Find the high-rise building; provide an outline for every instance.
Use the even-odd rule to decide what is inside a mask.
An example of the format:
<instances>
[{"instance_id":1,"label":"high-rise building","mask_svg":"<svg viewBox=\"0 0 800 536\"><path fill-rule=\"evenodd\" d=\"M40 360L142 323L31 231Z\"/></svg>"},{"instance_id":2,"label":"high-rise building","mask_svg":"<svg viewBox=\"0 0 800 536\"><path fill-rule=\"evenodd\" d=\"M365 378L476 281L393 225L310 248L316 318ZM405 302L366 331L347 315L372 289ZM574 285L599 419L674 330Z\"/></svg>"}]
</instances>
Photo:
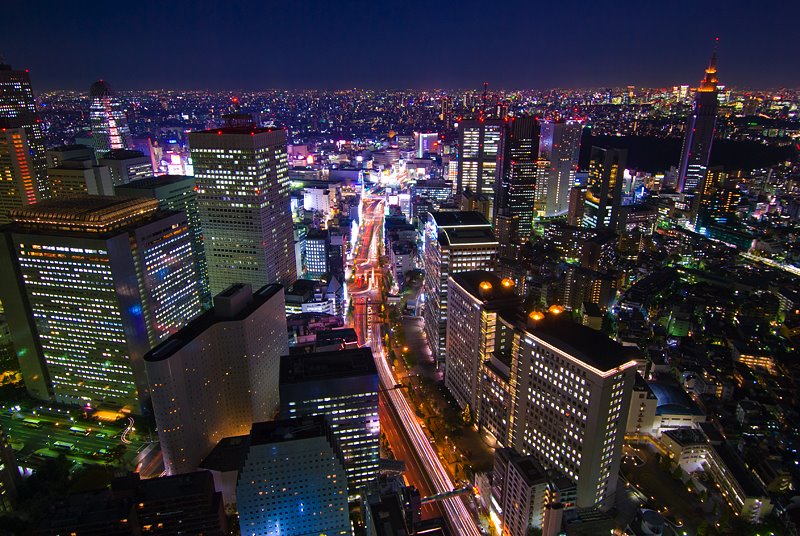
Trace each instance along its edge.
<instances>
[{"instance_id":1,"label":"high-rise building","mask_svg":"<svg viewBox=\"0 0 800 536\"><path fill-rule=\"evenodd\" d=\"M206 255L211 292L215 294L235 283L248 283L257 288L270 283L278 283L288 286L297 279L293 229L290 207L289 186L285 129L231 127L217 130L188 133L198 191L199 211L204 233Z\"/></svg>"},{"instance_id":2,"label":"high-rise building","mask_svg":"<svg viewBox=\"0 0 800 536\"><path fill-rule=\"evenodd\" d=\"M691 113L687 119L681 155L678 170L678 182L676 188L678 192L690 192L702 186L706 177L715 130L717 109L718 110L716 53L715 49L704 77L696 91Z\"/></svg>"},{"instance_id":3,"label":"high-rise building","mask_svg":"<svg viewBox=\"0 0 800 536\"><path fill-rule=\"evenodd\" d=\"M151 158L140 151L127 149L112 149L101 154L98 160L100 165L107 166L110 172L112 181L115 187L126 184L132 181L147 178L153 175L153 167Z\"/></svg>"},{"instance_id":4,"label":"high-rise building","mask_svg":"<svg viewBox=\"0 0 800 536\"><path fill-rule=\"evenodd\" d=\"M0 62L0 223L7 223L10 209L27 206L48 197L49 191L47 183L45 147L42 127L37 115L36 106L28 71L20 71L12 70L11 66Z\"/></svg>"},{"instance_id":5,"label":"high-rise building","mask_svg":"<svg viewBox=\"0 0 800 536\"><path fill-rule=\"evenodd\" d=\"M348 488L342 457L334 434L323 416L255 423L249 437L249 446L239 473L236 491L236 499L241 534L251 536L304 536L314 534L351 535L348 502Z\"/></svg>"},{"instance_id":6,"label":"high-rise building","mask_svg":"<svg viewBox=\"0 0 800 536\"><path fill-rule=\"evenodd\" d=\"M584 211L581 223L583 227L616 231L622 199L622 190L623 176L627 160L627 151L623 149L592 147L590 158L588 181L585 194Z\"/></svg>"},{"instance_id":7,"label":"high-rise building","mask_svg":"<svg viewBox=\"0 0 800 536\"><path fill-rule=\"evenodd\" d=\"M520 117L511 119L507 129L507 138L505 145L494 213L495 220L501 216L517 219L518 237L523 240L528 240L532 231L537 173L537 160L539 144L539 123L535 117Z\"/></svg>"},{"instance_id":8,"label":"high-rise building","mask_svg":"<svg viewBox=\"0 0 800 536\"><path fill-rule=\"evenodd\" d=\"M281 418L321 415L327 418L342 451L350 495L355 494L375 483L378 475L380 426L378 414L378 399L379 381L373 356L369 347L336 351L282 356L281 360L280 383Z\"/></svg>"},{"instance_id":9,"label":"high-rise building","mask_svg":"<svg viewBox=\"0 0 800 536\"><path fill-rule=\"evenodd\" d=\"M447 302L448 276L458 272L481 269L491 270L498 248L498 242L487 219L478 212L461 211L447 212L429 212L424 234L423 253L425 277L423 289L424 306L423 310L424 328L427 340L433 354L440 365L444 364L446 346Z\"/></svg>"},{"instance_id":10,"label":"high-rise building","mask_svg":"<svg viewBox=\"0 0 800 536\"><path fill-rule=\"evenodd\" d=\"M486 195L493 203L500 174L506 131L506 124L503 120L482 118L474 120L465 120L459 123L458 130L459 137L458 158L457 193L461 194L468 190L475 194Z\"/></svg>"},{"instance_id":11,"label":"high-rise building","mask_svg":"<svg viewBox=\"0 0 800 536\"><path fill-rule=\"evenodd\" d=\"M12 212L12 222L0 232L0 276L4 282L0 290L27 391L36 398L47 399L54 395L57 402L85 406L103 406L140 412L149 393L142 356L152 347L175 332L201 312L200 285L191 249L192 237L185 214L160 211L156 200L95 196L50 199Z\"/></svg>"},{"instance_id":12,"label":"high-rise building","mask_svg":"<svg viewBox=\"0 0 800 536\"><path fill-rule=\"evenodd\" d=\"M501 356L495 357L495 349L505 335L498 323L498 312L505 311L511 314L521 305L521 299L516 295L514 282L506 277L502 279L493 272L479 270L452 274L448 281L448 318L446 335L445 385L452 394L460 408L468 410L473 422L479 422L481 414L483 366L507 367L508 363L503 364ZM506 419L508 415L498 415L494 417ZM501 362L491 364L493 357Z\"/></svg>"},{"instance_id":13,"label":"high-rise building","mask_svg":"<svg viewBox=\"0 0 800 536\"><path fill-rule=\"evenodd\" d=\"M90 116L92 136L95 151L99 159L111 150L126 149L131 148L132 139L124 109L122 103L116 94L105 81L99 80L91 85L89 92L90 104Z\"/></svg>"},{"instance_id":14,"label":"high-rise building","mask_svg":"<svg viewBox=\"0 0 800 536\"><path fill-rule=\"evenodd\" d=\"M165 467L168 474L176 474L195 470L203 459L223 437L245 434L254 422L272 419L279 409L278 392L280 357L288 352L283 292L281 285L268 285L254 293L249 285L239 284L214 297L214 307L193 321L147 354L145 360L153 406Z\"/></svg>"},{"instance_id":15,"label":"high-rise building","mask_svg":"<svg viewBox=\"0 0 800 536\"><path fill-rule=\"evenodd\" d=\"M66 161L74 160L77 161L84 161L89 160L94 166L97 162L96 155L90 146L78 144L60 146L48 149L46 153L47 168L55 168L60 166Z\"/></svg>"},{"instance_id":16,"label":"high-rise building","mask_svg":"<svg viewBox=\"0 0 800 536\"><path fill-rule=\"evenodd\" d=\"M306 235L305 243L304 276L309 279L319 279L328 272L327 237L327 232L314 229L310 229Z\"/></svg>"},{"instance_id":17,"label":"high-rise building","mask_svg":"<svg viewBox=\"0 0 800 536\"><path fill-rule=\"evenodd\" d=\"M115 187L116 194L120 196L157 199L161 209L182 212L186 214L192 234L192 242L196 265L201 278L202 295L201 299L204 305L210 304L211 298L208 280L208 270L205 253L204 237L199 215L196 188L196 183L194 177L179 175L164 175L140 179Z\"/></svg>"},{"instance_id":18,"label":"high-rise building","mask_svg":"<svg viewBox=\"0 0 800 536\"><path fill-rule=\"evenodd\" d=\"M72 534L90 536L125 536L145 534L223 536L230 535L221 493L216 490L212 475L207 471L199 471L194 473L146 479L140 479L138 472L112 480L110 487L71 494L64 499L51 504L48 513L33 533L39 536L50 536Z\"/></svg>"},{"instance_id":19,"label":"high-rise building","mask_svg":"<svg viewBox=\"0 0 800 536\"><path fill-rule=\"evenodd\" d=\"M532 529L542 529L545 525L545 519L549 512L548 506L559 500L557 489L551 482L551 478L539 462L532 456L523 456L510 448L499 448L495 452L492 474L492 491L491 510L500 522L501 534L509 536L528 536Z\"/></svg>"},{"instance_id":20,"label":"high-rise building","mask_svg":"<svg viewBox=\"0 0 800 536\"><path fill-rule=\"evenodd\" d=\"M50 194L52 198L79 195L103 195L107 196L114 195L114 189L108 166L96 166L91 158L86 160L59 160L59 165L55 167L48 167L47 172Z\"/></svg>"},{"instance_id":21,"label":"high-rise building","mask_svg":"<svg viewBox=\"0 0 800 536\"><path fill-rule=\"evenodd\" d=\"M555 469L573 481L577 487L576 506L580 508L596 506L604 508L612 505L617 482L622 445L636 370L636 362L630 359L622 346L598 331L559 317L561 309L554 306L551 313L532 312L525 327L521 325L514 336L511 382L514 387L512 418L511 444L515 450L525 455L532 455L546 468Z\"/></svg>"},{"instance_id":22,"label":"high-rise building","mask_svg":"<svg viewBox=\"0 0 800 536\"><path fill-rule=\"evenodd\" d=\"M537 216L547 218L568 212L570 190L575 184L575 174L577 170L580 150L583 125L580 121L571 120L567 121L542 121L541 126L541 133L539 138L535 209Z\"/></svg>"}]
</instances>

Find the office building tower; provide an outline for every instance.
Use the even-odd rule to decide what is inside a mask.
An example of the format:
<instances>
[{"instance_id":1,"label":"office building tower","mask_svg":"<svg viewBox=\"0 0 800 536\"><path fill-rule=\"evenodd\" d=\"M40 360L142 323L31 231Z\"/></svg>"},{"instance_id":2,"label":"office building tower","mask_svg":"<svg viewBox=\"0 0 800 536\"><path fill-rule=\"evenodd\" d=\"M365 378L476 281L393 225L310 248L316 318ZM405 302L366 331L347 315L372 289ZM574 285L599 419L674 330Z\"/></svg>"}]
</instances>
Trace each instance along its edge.
<instances>
[{"instance_id":1,"label":"office building tower","mask_svg":"<svg viewBox=\"0 0 800 536\"><path fill-rule=\"evenodd\" d=\"M210 305L211 297L208 281L208 270L205 253L204 237L200 219L197 199L196 184L194 177L179 175L164 175L140 179L115 187L116 194L120 196L139 198L149 198L158 200L161 209L186 213L192 235L192 248L200 280L202 291L201 300L204 305Z\"/></svg>"},{"instance_id":2,"label":"office building tower","mask_svg":"<svg viewBox=\"0 0 800 536\"><path fill-rule=\"evenodd\" d=\"M459 272L480 269L491 270L498 248L498 242L487 219L478 212L454 211L456 212L429 212L424 234L423 253L425 277L423 289L424 299L423 311L424 327L429 346L439 365L444 364L446 346L447 304L448 276Z\"/></svg>"},{"instance_id":3,"label":"office building tower","mask_svg":"<svg viewBox=\"0 0 800 536\"><path fill-rule=\"evenodd\" d=\"M257 288L270 283L279 283L287 286L297 279L293 229L290 207L286 146L286 132L281 129L268 129L233 127L218 130L188 133L197 184L200 219L203 227L211 293L217 293L235 283L248 283Z\"/></svg>"},{"instance_id":4,"label":"office building tower","mask_svg":"<svg viewBox=\"0 0 800 536\"><path fill-rule=\"evenodd\" d=\"M126 184L135 180L147 178L152 176L154 171L150 157L138 150L122 149L114 149L104 152L98 159L99 164L108 167L111 175L112 182L115 187Z\"/></svg>"},{"instance_id":5,"label":"office building tower","mask_svg":"<svg viewBox=\"0 0 800 536\"><path fill-rule=\"evenodd\" d=\"M93 158L84 160L59 160L59 165L55 167L48 167L47 174L51 197L55 198L79 195L96 195L109 196L114 195L114 189L109 169L107 166L94 165Z\"/></svg>"},{"instance_id":6,"label":"office building tower","mask_svg":"<svg viewBox=\"0 0 800 536\"><path fill-rule=\"evenodd\" d=\"M236 490L236 499L241 534L249 536L305 536L313 534L351 535L351 526L349 516L347 479L335 437L324 417L319 416L258 423L253 425L244 462L240 470Z\"/></svg>"},{"instance_id":7,"label":"office building tower","mask_svg":"<svg viewBox=\"0 0 800 536\"><path fill-rule=\"evenodd\" d=\"M580 186L573 186L569 192L567 222L569 226L581 226L582 224L585 208L585 203L586 199L585 192Z\"/></svg>"},{"instance_id":8,"label":"office building tower","mask_svg":"<svg viewBox=\"0 0 800 536\"><path fill-rule=\"evenodd\" d=\"M247 433L252 423L272 419L279 409L278 388L281 355L288 353L284 308L283 289L280 285L268 285L254 293L249 285L239 284L214 297L214 307L197 318L146 355L145 362L151 389L152 402L165 468L169 475L193 471L223 437Z\"/></svg>"},{"instance_id":9,"label":"office building tower","mask_svg":"<svg viewBox=\"0 0 800 536\"><path fill-rule=\"evenodd\" d=\"M319 279L328 272L327 237L327 232L314 229L310 229L306 235L305 244L305 253L303 277L310 279Z\"/></svg>"},{"instance_id":10,"label":"office building tower","mask_svg":"<svg viewBox=\"0 0 800 536\"><path fill-rule=\"evenodd\" d=\"M518 223L518 239L527 240L530 236L533 224L538 152L539 144L539 123L535 117L520 117L511 119L508 125L505 145L494 213L495 225L498 217L515 218Z\"/></svg>"},{"instance_id":11,"label":"office building tower","mask_svg":"<svg viewBox=\"0 0 800 536\"><path fill-rule=\"evenodd\" d=\"M493 204L500 173L506 133L506 125L504 121L496 119L485 119L481 118L476 120L467 120L460 122L458 127L459 143L458 151L457 194L467 191L486 196Z\"/></svg>"},{"instance_id":12,"label":"office building tower","mask_svg":"<svg viewBox=\"0 0 800 536\"><path fill-rule=\"evenodd\" d=\"M511 382L514 387L512 416L511 446L520 453L533 456L544 466L558 471L573 481L577 487L576 506L580 508L596 506L603 508L613 505L625 428L636 371L636 362L630 359L622 346L601 333L559 316L561 309L555 306L548 315L535 311L529 316L527 326L521 326L514 336Z\"/></svg>"},{"instance_id":13,"label":"office building tower","mask_svg":"<svg viewBox=\"0 0 800 536\"><path fill-rule=\"evenodd\" d=\"M71 494L50 506L47 516L32 533L38 536L76 535L95 536L125 536L146 534L224 536L230 534L221 494L215 488L212 475L205 470L189 474L143 479L136 473L114 479L109 487Z\"/></svg>"},{"instance_id":14,"label":"office building tower","mask_svg":"<svg viewBox=\"0 0 800 536\"><path fill-rule=\"evenodd\" d=\"M498 313L502 311L512 315L521 306L521 299L516 295L514 282L506 277L502 279L493 272L479 270L452 274L448 280L448 318L446 334L445 384L462 410L468 411L473 422L479 422L481 414L483 366L507 367L508 363L490 363L495 356L496 344L501 344L502 328L498 326ZM494 418L507 418L507 415L499 415Z\"/></svg>"},{"instance_id":15,"label":"office building tower","mask_svg":"<svg viewBox=\"0 0 800 536\"><path fill-rule=\"evenodd\" d=\"M584 211L581 223L583 227L598 229L606 229L616 232L622 199L621 194L622 190L623 176L627 159L627 151L622 149L592 147L590 158L588 181L585 194Z\"/></svg>"},{"instance_id":16,"label":"office building tower","mask_svg":"<svg viewBox=\"0 0 800 536\"><path fill-rule=\"evenodd\" d=\"M535 203L535 209L537 216L547 218L563 214L568 211L570 190L575 184L575 175L577 170L580 150L583 125L580 121L571 120L567 121L542 121L541 126L541 133L539 139Z\"/></svg>"},{"instance_id":17,"label":"office building tower","mask_svg":"<svg viewBox=\"0 0 800 536\"><path fill-rule=\"evenodd\" d=\"M53 395L58 403L128 409L139 414L149 394L142 356L152 347L175 332L200 313L200 286L191 249L192 237L185 214L160 211L156 200L93 196L51 199L12 213L12 223L2 229L0 252L0 298L4 304L26 389L35 398L48 399Z\"/></svg>"},{"instance_id":18,"label":"office building tower","mask_svg":"<svg viewBox=\"0 0 800 536\"><path fill-rule=\"evenodd\" d=\"M14 208L27 206L39 200L47 198L49 194L46 173L46 162L44 138L42 127L37 115L36 105L28 71L17 71L0 61L0 223L7 223L9 211Z\"/></svg>"},{"instance_id":19,"label":"office building tower","mask_svg":"<svg viewBox=\"0 0 800 536\"><path fill-rule=\"evenodd\" d=\"M39 188L36 182L37 176L34 171L34 154L32 153L26 130L22 128L0 128L0 224L10 222L10 213L15 209L31 206L37 202L40 198Z\"/></svg>"},{"instance_id":20,"label":"office building tower","mask_svg":"<svg viewBox=\"0 0 800 536\"><path fill-rule=\"evenodd\" d=\"M280 389L281 418L291 418L317 415L326 416L343 454L349 492L353 495L374 484L378 476L380 426L378 414L378 399L379 381L372 352L368 347L346 350L282 356L281 360Z\"/></svg>"},{"instance_id":21,"label":"office building tower","mask_svg":"<svg viewBox=\"0 0 800 536\"><path fill-rule=\"evenodd\" d=\"M512 449L502 448L495 451L491 490L491 512L499 521L501 534L509 536L527 536L535 529L542 530L546 524L545 519L549 512L548 506L558 501L558 491L551 481L551 477L534 457L521 455Z\"/></svg>"},{"instance_id":22,"label":"office building tower","mask_svg":"<svg viewBox=\"0 0 800 536\"><path fill-rule=\"evenodd\" d=\"M93 149L87 145L75 144L70 145L64 145L48 149L46 155L47 168L55 168L60 166L66 161L83 161L90 160L93 166L97 164L96 156Z\"/></svg>"},{"instance_id":23,"label":"office building tower","mask_svg":"<svg viewBox=\"0 0 800 536\"><path fill-rule=\"evenodd\" d=\"M98 158L113 150L126 149L131 148L131 135L121 100L105 81L99 80L91 85L89 92L90 104L90 116L93 145Z\"/></svg>"},{"instance_id":24,"label":"office building tower","mask_svg":"<svg viewBox=\"0 0 800 536\"><path fill-rule=\"evenodd\" d=\"M687 120L678 171L677 191L686 193L702 187L706 177L714 137L718 104L716 53L715 49L708 67L705 72L705 76L697 89L692 107L692 111Z\"/></svg>"}]
</instances>

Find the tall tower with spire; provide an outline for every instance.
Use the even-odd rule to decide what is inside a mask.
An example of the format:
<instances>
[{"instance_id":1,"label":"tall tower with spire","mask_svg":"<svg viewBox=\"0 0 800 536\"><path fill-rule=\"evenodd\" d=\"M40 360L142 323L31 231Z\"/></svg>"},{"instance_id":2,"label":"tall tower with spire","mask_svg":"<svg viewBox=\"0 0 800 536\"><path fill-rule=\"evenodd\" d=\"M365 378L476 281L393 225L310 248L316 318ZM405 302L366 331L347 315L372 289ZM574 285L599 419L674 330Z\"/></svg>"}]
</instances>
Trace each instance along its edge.
<instances>
[{"instance_id":1,"label":"tall tower with spire","mask_svg":"<svg viewBox=\"0 0 800 536\"><path fill-rule=\"evenodd\" d=\"M122 104L116 94L105 81L99 80L90 87L89 95L91 100L90 116L92 133L95 151L99 158L113 150L130 148L132 144L130 131Z\"/></svg>"},{"instance_id":2,"label":"tall tower with spire","mask_svg":"<svg viewBox=\"0 0 800 536\"><path fill-rule=\"evenodd\" d=\"M710 62L705 72L705 76L697 89L694 100L692 112L687 119L685 132L678 172L677 191L682 192L691 192L703 184L706 176L715 130L718 105L717 94L717 37Z\"/></svg>"}]
</instances>

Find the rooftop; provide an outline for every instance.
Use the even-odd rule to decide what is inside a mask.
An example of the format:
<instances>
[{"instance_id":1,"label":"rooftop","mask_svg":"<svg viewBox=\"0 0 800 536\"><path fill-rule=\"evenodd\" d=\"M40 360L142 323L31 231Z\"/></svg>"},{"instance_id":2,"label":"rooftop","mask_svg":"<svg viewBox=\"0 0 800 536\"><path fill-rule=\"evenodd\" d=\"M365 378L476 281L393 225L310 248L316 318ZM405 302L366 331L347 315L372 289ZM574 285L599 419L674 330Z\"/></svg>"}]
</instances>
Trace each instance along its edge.
<instances>
[{"instance_id":1,"label":"rooftop","mask_svg":"<svg viewBox=\"0 0 800 536\"><path fill-rule=\"evenodd\" d=\"M514 282L509 278L500 278L496 273L482 270L459 272L451 275L450 278L473 297L486 304L497 304L518 305L522 300L517 296Z\"/></svg>"},{"instance_id":2,"label":"rooftop","mask_svg":"<svg viewBox=\"0 0 800 536\"><path fill-rule=\"evenodd\" d=\"M128 190L147 190L151 189L188 181L194 182L194 178L183 175L161 175L135 180L123 185L116 186L114 190L119 190L123 191Z\"/></svg>"},{"instance_id":3,"label":"rooftop","mask_svg":"<svg viewBox=\"0 0 800 536\"><path fill-rule=\"evenodd\" d=\"M438 238L439 242L444 245L488 244L494 243L498 243L497 239L490 227L469 227L465 228L456 227L439 231Z\"/></svg>"},{"instance_id":4,"label":"rooftop","mask_svg":"<svg viewBox=\"0 0 800 536\"><path fill-rule=\"evenodd\" d=\"M725 442L718 444L713 444L711 447L741 488L747 497L761 497L766 496L766 492L762 485L757 481L753 472L747 467L742 459L730 443Z\"/></svg>"},{"instance_id":5,"label":"rooftop","mask_svg":"<svg viewBox=\"0 0 800 536\"><path fill-rule=\"evenodd\" d=\"M656 415L670 414L702 416L704 413L681 386L675 382L667 381L652 380L647 382L658 401Z\"/></svg>"},{"instance_id":6,"label":"rooftop","mask_svg":"<svg viewBox=\"0 0 800 536\"><path fill-rule=\"evenodd\" d=\"M480 226L485 227L490 227L490 224L482 213L475 211L434 211L429 213L430 219L431 217L439 228L444 228L459 227L463 226L470 227Z\"/></svg>"},{"instance_id":7,"label":"rooftop","mask_svg":"<svg viewBox=\"0 0 800 536\"><path fill-rule=\"evenodd\" d=\"M218 314L215 307L207 311L193 320L176 333L148 352L144 357L145 361L156 362L168 359L193 340L217 323L236 321L240 321L246 318L277 294L282 291L283 287L277 284L268 284L252 294L252 300L243 307L238 313L231 317ZM231 287L222 292L224 293L231 292Z\"/></svg>"},{"instance_id":8,"label":"rooftop","mask_svg":"<svg viewBox=\"0 0 800 536\"><path fill-rule=\"evenodd\" d=\"M143 220L155 213L159 207L158 201L154 199L138 198L134 199L116 196L102 196L85 195L72 197L44 200L28 207L11 210L12 226L29 227L75 231L86 231L99 233L121 228L134 222Z\"/></svg>"},{"instance_id":9,"label":"rooftop","mask_svg":"<svg viewBox=\"0 0 800 536\"><path fill-rule=\"evenodd\" d=\"M223 438L217 444L201 463L198 468L222 472L237 471L240 469L250 447L250 435L242 435Z\"/></svg>"},{"instance_id":10,"label":"rooftop","mask_svg":"<svg viewBox=\"0 0 800 536\"><path fill-rule=\"evenodd\" d=\"M280 370L280 384L282 385L361 376L377 376L377 371L371 349L366 347L364 348L350 349L298 355L282 356Z\"/></svg>"},{"instance_id":11,"label":"rooftop","mask_svg":"<svg viewBox=\"0 0 800 536\"><path fill-rule=\"evenodd\" d=\"M225 127L200 131L191 132L192 135L252 135L273 132L283 129L277 128L268 128L252 126L232 126L230 127Z\"/></svg>"},{"instance_id":12,"label":"rooftop","mask_svg":"<svg viewBox=\"0 0 800 536\"><path fill-rule=\"evenodd\" d=\"M621 366L635 359L640 353L637 347L626 347L611 339L601 332L574 322L557 314L545 314L541 320L537 320L534 324L529 324L527 331L538 338L564 351L583 362L601 371L607 371Z\"/></svg>"},{"instance_id":13,"label":"rooftop","mask_svg":"<svg viewBox=\"0 0 800 536\"><path fill-rule=\"evenodd\" d=\"M272 444L318 437L327 437L328 431L325 416L317 416L308 416L300 418L254 423L251 430L250 441L252 445Z\"/></svg>"},{"instance_id":14,"label":"rooftop","mask_svg":"<svg viewBox=\"0 0 800 536\"><path fill-rule=\"evenodd\" d=\"M100 159L101 162L106 161L113 160L117 161L133 159L150 159L149 157L144 155L141 151L128 149L113 149L103 155Z\"/></svg>"}]
</instances>

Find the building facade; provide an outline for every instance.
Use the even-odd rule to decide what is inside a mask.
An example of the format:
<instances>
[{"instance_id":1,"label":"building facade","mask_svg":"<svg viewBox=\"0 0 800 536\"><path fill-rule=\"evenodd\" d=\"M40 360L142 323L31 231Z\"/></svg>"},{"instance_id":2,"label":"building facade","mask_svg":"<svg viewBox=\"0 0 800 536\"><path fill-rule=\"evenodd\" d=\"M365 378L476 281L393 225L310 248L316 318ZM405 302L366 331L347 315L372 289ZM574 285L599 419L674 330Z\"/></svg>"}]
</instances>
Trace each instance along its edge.
<instances>
[{"instance_id":1,"label":"building facade","mask_svg":"<svg viewBox=\"0 0 800 536\"><path fill-rule=\"evenodd\" d=\"M541 121L541 132L539 139L535 200L534 207L537 216L547 218L567 213L569 206L570 189L575 185L575 174L577 170L581 143L583 124L578 121L571 120L561 122Z\"/></svg>"},{"instance_id":2,"label":"building facade","mask_svg":"<svg viewBox=\"0 0 800 536\"><path fill-rule=\"evenodd\" d=\"M597 506L604 508L612 506L631 396L636 370L636 362L627 360L622 346L592 329L559 317L559 309L546 315L537 311L530 314L527 325L515 334L511 379L514 392L512 415L512 447L520 453L534 456L544 467L556 470L574 482L577 487L576 506L580 508Z\"/></svg>"},{"instance_id":3,"label":"building facade","mask_svg":"<svg viewBox=\"0 0 800 536\"><path fill-rule=\"evenodd\" d=\"M130 131L124 109L121 102L116 94L105 81L100 80L91 85L89 92L90 106L89 110L94 148L98 158L113 150L130 148L132 144Z\"/></svg>"},{"instance_id":4,"label":"building facade","mask_svg":"<svg viewBox=\"0 0 800 536\"><path fill-rule=\"evenodd\" d=\"M433 212L429 213L424 235L423 253L425 276L423 291L424 301L423 315L425 332L429 346L438 363L444 364L446 346L447 304L447 283L449 275L463 271L486 269L490 270L498 249L498 243L487 219L479 213L466 211L456 212Z\"/></svg>"},{"instance_id":5,"label":"building facade","mask_svg":"<svg viewBox=\"0 0 800 536\"><path fill-rule=\"evenodd\" d=\"M379 381L372 353L369 347L299 355L289 355L281 357L280 386L281 419L320 415L327 418L342 451L350 494L354 495L375 484L378 477L380 425L378 414L378 399Z\"/></svg>"},{"instance_id":6,"label":"building facade","mask_svg":"<svg viewBox=\"0 0 800 536\"><path fill-rule=\"evenodd\" d=\"M5 283L0 291L26 387L32 396L73 405L127 409L139 414L149 395L143 357L150 348L177 331L201 312L200 285L191 250L191 234L185 214L160 211L156 200L87 196L49 200L12 212L13 223L3 229L0 270Z\"/></svg>"},{"instance_id":7,"label":"building facade","mask_svg":"<svg viewBox=\"0 0 800 536\"><path fill-rule=\"evenodd\" d=\"M297 278L296 270L293 229L291 217L285 131L280 129L263 129L240 127L232 127L212 131L192 132L189 137L198 192L199 213L204 233L210 290L215 295L234 283L248 283L257 288L270 283L289 285Z\"/></svg>"},{"instance_id":8,"label":"building facade","mask_svg":"<svg viewBox=\"0 0 800 536\"><path fill-rule=\"evenodd\" d=\"M620 215L621 199L623 176L627 160L627 151L618 149L608 149L597 147L592 147L590 159L588 181L585 196L584 209L581 223L583 227L616 231Z\"/></svg>"},{"instance_id":9,"label":"building facade","mask_svg":"<svg viewBox=\"0 0 800 536\"><path fill-rule=\"evenodd\" d=\"M504 147L503 164L497 194L494 217L516 218L518 236L525 241L530 237L533 225L537 174L537 160L540 132L538 120L533 117L511 118L507 128L507 137Z\"/></svg>"},{"instance_id":10,"label":"building facade","mask_svg":"<svg viewBox=\"0 0 800 536\"><path fill-rule=\"evenodd\" d=\"M246 434L252 423L272 419L279 409L278 388L280 357L288 352L283 293L281 285L267 285L254 293L249 285L235 285L214 298L214 307L148 353L145 360L152 396L153 410L157 426L165 468L169 475L194 471L203 459L223 437Z\"/></svg>"},{"instance_id":11,"label":"building facade","mask_svg":"<svg viewBox=\"0 0 800 536\"><path fill-rule=\"evenodd\" d=\"M250 434L249 447L239 474L236 489L236 499L241 534L249 536L303 536L312 534L351 535L349 514L347 479L335 437L323 416L255 423Z\"/></svg>"}]
</instances>

